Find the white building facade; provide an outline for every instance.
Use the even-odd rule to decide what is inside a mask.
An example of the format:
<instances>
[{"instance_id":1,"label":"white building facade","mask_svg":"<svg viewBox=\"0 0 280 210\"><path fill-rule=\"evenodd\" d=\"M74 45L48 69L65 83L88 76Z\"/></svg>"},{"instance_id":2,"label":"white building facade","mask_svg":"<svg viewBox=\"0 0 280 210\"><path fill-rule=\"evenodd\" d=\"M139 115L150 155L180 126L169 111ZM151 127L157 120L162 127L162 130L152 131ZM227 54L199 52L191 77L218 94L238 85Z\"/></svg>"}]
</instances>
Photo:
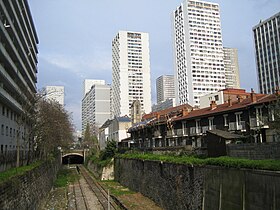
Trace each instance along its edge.
<instances>
[{"instance_id":1,"label":"white building facade","mask_svg":"<svg viewBox=\"0 0 280 210\"><path fill-rule=\"evenodd\" d=\"M162 75L156 79L156 84L157 100L157 104L164 101L168 99L175 98L174 78L174 75Z\"/></svg>"},{"instance_id":2,"label":"white building facade","mask_svg":"<svg viewBox=\"0 0 280 210\"><path fill-rule=\"evenodd\" d=\"M28 142L32 141L33 138L31 130L32 125L29 123L33 120L26 119L27 113L31 112L34 108L32 102L37 89L36 85L37 81L37 76L38 50L37 46L39 42L29 7L28 1L1 1L0 8L1 15L0 22L1 27L0 28L1 35L0 44L0 102L0 155L1 159L0 163L0 172L3 169L1 165L7 161L9 164L16 160L12 159L17 150L22 154L28 150ZM25 159L21 155L20 160Z\"/></svg>"},{"instance_id":3,"label":"white building facade","mask_svg":"<svg viewBox=\"0 0 280 210\"><path fill-rule=\"evenodd\" d=\"M226 83L226 88L235 88L239 89L240 87L240 76L239 72L238 55L238 50L235 48L229 48L225 47L223 48L224 56L224 64Z\"/></svg>"},{"instance_id":4,"label":"white building facade","mask_svg":"<svg viewBox=\"0 0 280 210\"><path fill-rule=\"evenodd\" d=\"M279 27L280 29L280 11L278 13L267 19L263 21L259 21L261 22L253 28L255 49L255 54L257 70L258 82L259 89L260 93L266 94L270 94L274 93L275 89L280 86L280 32Z\"/></svg>"},{"instance_id":5,"label":"white building facade","mask_svg":"<svg viewBox=\"0 0 280 210\"><path fill-rule=\"evenodd\" d=\"M64 86L46 86L46 99L51 100L57 102L61 105L64 106L64 99L65 97Z\"/></svg>"},{"instance_id":6,"label":"white building facade","mask_svg":"<svg viewBox=\"0 0 280 210\"><path fill-rule=\"evenodd\" d=\"M176 101L177 105L187 103L193 106L198 106L200 97L208 93L215 92L225 87L225 74L223 58L223 52L221 28L219 4L196 0L186 0L172 13L173 22L174 59L175 71L175 81Z\"/></svg>"},{"instance_id":7,"label":"white building facade","mask_svg":"<svg viewBox=\"0 0 280 210\"><path fill-rule=\"evenodd\" d=\"M112 43L112 109L112 117L117 116L123 116L127 115L130 116L130 108L134 100L138 100L140 101L142 112L149 113L151 110L151 92L150 69L149 46L149 37L147 33L139 32L119 31Z\"/></svg>"},{"instance_id":8,"label":"white building facade","mask_svg":"<svg viewBox=\"0 0 280 210\"><path fill-rule=\"evenodd\" d=\"M91 131L97 134L98 130L98 128L102 126L105 121L110 118L110 87L111 86L107 85L96 84L91 87L90 91L86 94L82 100L82 131L83 135L86 129L88 123L89 124Z\"/></svg>"}]
</instances>

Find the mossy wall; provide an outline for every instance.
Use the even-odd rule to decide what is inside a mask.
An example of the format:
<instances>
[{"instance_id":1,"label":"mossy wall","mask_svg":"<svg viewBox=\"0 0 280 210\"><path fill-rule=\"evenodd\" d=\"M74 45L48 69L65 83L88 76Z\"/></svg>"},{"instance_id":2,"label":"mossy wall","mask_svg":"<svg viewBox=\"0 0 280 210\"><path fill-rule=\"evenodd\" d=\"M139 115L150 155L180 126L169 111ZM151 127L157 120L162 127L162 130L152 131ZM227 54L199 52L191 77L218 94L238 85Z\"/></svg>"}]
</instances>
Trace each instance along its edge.
<instances>
[{"instance_id":1,"label":"mossy wall","mask_svg":"<svg viewBox=\"0 0 280 210\"><path fill-rule=\"evenodd\" d=\"M280 172L274 172L255 170L232 169L212 166L205 166L203 167L179 164L167 163L159 161L149 161L115 158L115 179L125 186L135 191L139 192L155 201L159 205L165 209L200 210L200 209L209 210L215 209L236 210L241 209L252 210L275 209L280 209Z\"/></svg>"},{"instance_id":2,"label":"mossy wall","mask_svg":"<svg viewBox=\"0 0 280 210\"><path fill-rule=\"evenodd\" d=\"M57 160L51 161L46 162L30 171L26 172L25 174L20 176L14 177L0 184L0 210L9 210L11 209L16 210L33 210L37 209L40 204L46 197L51 189L56 178L57 173L60 167L60 157Z\"/></svg>"}]
</instances>

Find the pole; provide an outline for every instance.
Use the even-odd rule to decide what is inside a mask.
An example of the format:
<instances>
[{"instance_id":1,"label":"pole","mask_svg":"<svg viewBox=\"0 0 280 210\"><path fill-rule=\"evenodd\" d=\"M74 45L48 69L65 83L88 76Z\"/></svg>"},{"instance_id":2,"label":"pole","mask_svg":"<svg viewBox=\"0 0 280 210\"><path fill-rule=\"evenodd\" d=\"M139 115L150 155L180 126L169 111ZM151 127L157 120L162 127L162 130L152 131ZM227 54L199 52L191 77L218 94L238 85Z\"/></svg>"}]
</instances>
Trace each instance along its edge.
<instances>
[{"instance_id":1,"label":"pole","mask_svg":"<svg viewBox=\"0 0 280 210\"><path fill-rule=\"evenodd\" d=\"M108 210L110 210L110 199L109 188L108 191Z\"/></svg>"}]
</instances>

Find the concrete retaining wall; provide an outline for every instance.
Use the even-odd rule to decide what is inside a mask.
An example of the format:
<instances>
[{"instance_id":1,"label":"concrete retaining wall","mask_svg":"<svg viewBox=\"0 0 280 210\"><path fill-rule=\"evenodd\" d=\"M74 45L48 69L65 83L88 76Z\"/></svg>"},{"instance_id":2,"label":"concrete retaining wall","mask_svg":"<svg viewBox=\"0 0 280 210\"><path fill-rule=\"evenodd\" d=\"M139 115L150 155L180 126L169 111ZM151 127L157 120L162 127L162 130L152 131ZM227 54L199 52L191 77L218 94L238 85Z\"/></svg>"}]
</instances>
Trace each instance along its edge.
<instances>
[{"instance_id":1,"label":"concrete retaining wall","mask_svg":"<svg viewBox=\"0 0 280 210\"><path fill-rule=\"evenodd\" d=\"M125 186L135 191L139 192L155 201L159 205L165 209L199 210L200 209L206 210L219 209L233 210L242 209L250 210L273 209L280 209L280 173L274 172L247 170L227 169L219 167L210 167L212 166L203 167L166 163L158 161L148 161L125 159L115 159L115 179Z\"/></svg>"}]
</instances>

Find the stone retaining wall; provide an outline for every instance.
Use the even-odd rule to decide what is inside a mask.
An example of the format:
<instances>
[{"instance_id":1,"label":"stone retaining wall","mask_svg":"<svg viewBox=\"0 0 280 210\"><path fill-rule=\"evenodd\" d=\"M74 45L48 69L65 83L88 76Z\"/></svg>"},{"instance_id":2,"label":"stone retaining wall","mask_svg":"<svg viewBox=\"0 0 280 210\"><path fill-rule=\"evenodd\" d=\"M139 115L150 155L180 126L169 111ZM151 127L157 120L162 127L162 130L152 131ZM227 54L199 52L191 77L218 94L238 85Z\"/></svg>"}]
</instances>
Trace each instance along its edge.
<instances>
[{"instance_id":1,"label":"stone retaining wall","mask_svg":"<svg viewBox=\"0 0 280 210\"><path fill-rule=\"evenodd\" d=\"M7 210L13 209L14 210L33 210L37 209L40 204L45 198L51 189L56 178L57 173L60 167L60 159L50 162L46 162L30 171L29 171L23 175L9 179L9 180L0 184L0 209Z\"/></svg>"},{"instance_id":2,"label":"stone retaining wall","mask_svg":"<svg viewBox=\"0 0 280 210\"><path fill-rule=\"evenodd\" d=\"M240 144L228 144L227 147L227 155L233 157L245 158L252 159L280 159L280 142L275 142L273 143L260 143Z\"/></svg>"},{"instance_id":3,"label":"stone retaining wall","mask_svg":"<svg viewBox=\"0 0 280 210\"><path fill-rule=\"evenodd\" d=\"M150 198L163 208L172 210L176 209L189 210L204 210L221 209L232 210L241 209L252 210L275 209L280 209L280 173L255 170L242 170L208 166L204 167L168 163L157 161L147 161L127 159L115 159L115 180L119 181L121 184Z\"/></svg>"}]
</instances>

